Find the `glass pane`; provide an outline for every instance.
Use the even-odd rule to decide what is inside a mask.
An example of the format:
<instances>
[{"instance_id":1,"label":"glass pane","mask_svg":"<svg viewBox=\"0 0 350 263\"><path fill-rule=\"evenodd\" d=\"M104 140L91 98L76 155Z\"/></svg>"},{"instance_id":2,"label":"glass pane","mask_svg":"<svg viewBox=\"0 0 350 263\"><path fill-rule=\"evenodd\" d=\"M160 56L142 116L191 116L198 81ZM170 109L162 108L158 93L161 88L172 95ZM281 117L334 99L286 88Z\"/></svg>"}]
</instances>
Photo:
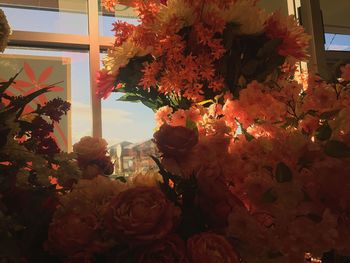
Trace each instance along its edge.
<instances>
[{"instance_id":1,"label":"glass pane","mask_svg":"<svg viewBox=\"0 0 350 263\"><path fill-rule=\"evenodd\" d=\"M88 35L87 0L52 0L48 1L34 0L0 0L0 6L5 13L11 26L12 30L17 30L35 32L43 32L60 33L73 34Z\"/></svg>"},{"instance_id":2,"label":"glass pane","mask_svg":"<svg viewBox=\"0 0 350 263\"><path fill-rule=\"evenodd\" d=\"M320 0L320 4L323 16L325 36L326 40L325 49L327 50L346 51L350 51L350 16L348 15L350 8L350 1L346 0L338 0L335 5L333 1L325 0Z\"/></svg>"},{"instance_id":3,"label":"glass pane","mask_svg":"<svg viewBox=\"0 0 350 263\"><path fill-rule=\"evenodd\" d=\"M325 48L326 50L341 51L350 51L350 34L348 35L338 34L326 33L325 35L326 41Z\"/></svg>"},{"instance_id":4,"label":"glass pane","mask_svg":"<svg viewBox=\"0 0 350 263\"><path fill-rule=\"evenodd\" d=\"M156 148L151 140L155 127L155 123L154 112L141 103L135 103L116 101L123 94L119 93L113 93L106 100L102 100L102 124L103 138L106 139L110 147L109 150L112 158L115 163L114 177L120 175L127 176L136 172L146 171L152 169L157 169L154 161L148 156L155 155Z\"/></svg>"},{"instance_id":5,"label":"glass pane","mask_svg":"<svg viewBox=\"0 0 350 263\"><path fill-rule=\"evenodd\" d=\"M26 61L32 68L34 77L28 76L28 70L23 70L19 77L33 85L40 85L44 86L48 84L54 84L51 82L63 81L61 86L70 87L71 107L71 120L70 125L68 128L71 132L71 140L73 144L79 140L82 136L92 135L92 115L90 99L90 83L89 60L88 52L82 51L34 49L30 48L18 48L10 47L6 49L5 54L28 56ZM45 65L54 65L52 71L44 81L42 75L47 66L33 63L30 59L43 60ZM58 61L63 65L67 65L67 74L60 73L60 65L51 63L50 60ZM12 65L17 72L19 69L23 68L23 64ZM53 78L50 76L56 76Z\"/></svg>"},{"instance_id":6,"label":"glass pane","mask_svg":"<svg viewBox=\"0 0 350 263\"><path fill-rule=\"evenodd\" d=\"M101 3L100 2L102 1L99 1L99 8L100 6L99 15L99 31L101 36L114 36L114 32L112 31L113 27L113 23L118 20L122 21L136 25L138 24L138 21L137 16L133 9L130 7L122 5L116 5L114 13L113 11L109 11L102 7Z\"/></svg>"}]
</instances>

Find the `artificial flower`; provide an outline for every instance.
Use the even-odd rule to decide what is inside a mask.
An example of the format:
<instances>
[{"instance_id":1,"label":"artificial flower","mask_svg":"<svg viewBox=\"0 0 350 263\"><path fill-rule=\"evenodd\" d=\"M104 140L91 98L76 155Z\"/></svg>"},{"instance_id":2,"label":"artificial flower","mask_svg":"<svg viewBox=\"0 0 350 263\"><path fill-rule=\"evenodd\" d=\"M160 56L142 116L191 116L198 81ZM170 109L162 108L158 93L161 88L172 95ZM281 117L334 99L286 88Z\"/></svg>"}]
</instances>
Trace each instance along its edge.
<instances>
[{"instance_id":1,"label":"artificial flower","mask_svg":"<svg viewBox=\"0 0 350 263\"><path fill-rule=\"evenodd\" d=\"M106 229L117 239L132 242L138 242L155 240L163 238L172 231L178 220L180 215L179 209L174 206L157 187L148 187L140 186L123 191L111 200L107 208L104 218Z\"/></svg>"},{"instance_id":2,"label":"artificial flower","mask_svg":"<svg viewBox=\"0 0 350 263\"><path fill-rule=\"evenodd\" d=\"M159 150L166 156L171 157L175 157L184 154L196 145L198 141L198 135L196 131L182 126L172 126L165 124L160 127L160 128L154 135L154 140Z\"/></svg>"},{"instance_id":3,"label":"artificial flower","mask_svg":"<svg viewBox=\"0 0 350 263\"><path fill-rule=\"evenodd\" d=\"M187 247L190 260L194 263L198 262L217 263L215 262L230 263L236 263L241 262L236 252L230 243L223 236L212 233L201 233L191 237L187 242Z\"/></svg>"}]
</instances>

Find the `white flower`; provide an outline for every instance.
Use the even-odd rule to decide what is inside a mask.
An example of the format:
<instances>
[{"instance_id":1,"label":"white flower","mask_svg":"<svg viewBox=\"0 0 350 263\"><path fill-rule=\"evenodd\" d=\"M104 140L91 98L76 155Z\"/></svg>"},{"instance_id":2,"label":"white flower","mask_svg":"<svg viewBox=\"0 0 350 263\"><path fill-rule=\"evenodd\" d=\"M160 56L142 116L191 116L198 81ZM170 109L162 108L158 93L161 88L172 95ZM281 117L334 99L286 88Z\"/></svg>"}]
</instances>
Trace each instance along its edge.
<instances>
[{"instance_id":1,"label":"white flower","mask_svg":"<svg viewBox=\"0 0 350 263\"><path fill-rule=\"evenodd\" d=\"M108 50L107 56L103 59L103 63L104 67L109 73L110 74L116 76L119 70L119 69L127 65L129 62L131 58L139 56L144 56L150 53L150 48L145 49L135 44L131 37L128 39L120 46L113 47L113 48Z\"/></svg>"}]
</instances>

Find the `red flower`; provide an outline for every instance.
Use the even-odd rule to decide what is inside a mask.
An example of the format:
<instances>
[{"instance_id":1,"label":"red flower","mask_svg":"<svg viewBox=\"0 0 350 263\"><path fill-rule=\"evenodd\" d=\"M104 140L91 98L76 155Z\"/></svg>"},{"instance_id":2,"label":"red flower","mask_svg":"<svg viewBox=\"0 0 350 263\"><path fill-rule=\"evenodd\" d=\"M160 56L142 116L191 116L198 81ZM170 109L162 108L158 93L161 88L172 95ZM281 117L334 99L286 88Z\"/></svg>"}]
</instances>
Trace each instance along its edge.
<instances>
[{"instance_id":1,"label":"red flower","mask_svg":"<svg viewBox=\"0 0 350 263\"><path fill-rule=\"evenodd\" d=\"M105 70L101 70L97 72L96 77L97 89L97 94L99 98L103 98L104 99L108 98L115 88L115 81L116 77L110 74Z\"/></svg>"},{"instance_id":2,"label":"red flower","mask_svg":"<svg viewBox=\"0 0 350 263\"><path fill-rule=\"evenodd\" d=\"M165 156L169 157L173 157L180 156L184 154L194 147L198 142L198 134L196 131L180 126L172 126L165 124L160 127L160 128L154 135L154 139L156 144L158 148Z\"/></svg>"}]
</instances>

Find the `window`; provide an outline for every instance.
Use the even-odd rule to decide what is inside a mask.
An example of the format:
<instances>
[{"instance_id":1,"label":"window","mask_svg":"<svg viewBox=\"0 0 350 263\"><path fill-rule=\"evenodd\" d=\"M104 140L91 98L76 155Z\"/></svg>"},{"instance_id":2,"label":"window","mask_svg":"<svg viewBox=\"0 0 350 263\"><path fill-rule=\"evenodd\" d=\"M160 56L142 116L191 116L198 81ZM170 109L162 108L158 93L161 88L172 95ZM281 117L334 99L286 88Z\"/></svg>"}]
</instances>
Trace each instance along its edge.
<instances>
[{"instance_id":1,"label":"window","mask_svg":"<svg viewBox=\"0 0 350 263\"><path fill-rule=\"evenodd\" d=\"M14 1L10 0L0 0L0 5L6 15L11 26L12 30L17 30L33 32L47 32L56 33L73 34L88 35L87 0L73 0L75 1L61 0L43 1L33 0L29 1L19 0Z\"/></svg>"},{"instance_id":2,"label":"window","mask_svg":"<svg viewBox=\"0 0 350 263\"><path fill-rule=\"evenodd\" d=\"M56 81L60 81L67 82L70 89L71 114L71 122L67 125L71 125L70 129L72 138L71 139L72 143L76 142L83 136L92 135L92 115L90 103L90 91L88 87L90 86L89 71L89 54L85 51L72 51L66 50L44 49L36 49L24 47L18 48L10 47L6 49L5 54L18 55L25 55L29 57L34 56L38 58L57 57L67 61L70 71L68 77L63 75L56 77ZM39 78L39 74L36 74L36 79ZM16 72L21 68L15 68ZM54 83L47 82L49 85ZM22 65L18 66L22 68Z\"/></svg>"},{"instance_id":3,"label":"window","mask_svg":"<svg viewBox=\"0 0 350 263\"><path fill-rule=\"evenodd\" d=\"M139 103L119 102L115 101L120 95L114 94L106 100L101 102L95 95L95 73L100 67L100 52L105 50L114 42L112 28L112 23L116 20L120 20L135 24L139 23L133 9L119 4L113 12L103 10L99 0L0 0L0 6L7 16L13 31L7 53L41 56L66 57L71 59L72 114L72 141L74 142L82 136L92 134L96 136L103 136L111 144L123 145L124 149L135 154L133 161L125 163L126 166L135 165L135 158L142 160L140 152L150 152L154 150L149 142L153 132L155 124L153 112ZM261 6L269 11L278 10L291 13L290 3L294 3L294 0L261 0ZM120 152L120 147L114 150ZM147 163L148 159L141 162ZM125 164L121 161L120 166Z\"/></svg>"}]
</instances>

